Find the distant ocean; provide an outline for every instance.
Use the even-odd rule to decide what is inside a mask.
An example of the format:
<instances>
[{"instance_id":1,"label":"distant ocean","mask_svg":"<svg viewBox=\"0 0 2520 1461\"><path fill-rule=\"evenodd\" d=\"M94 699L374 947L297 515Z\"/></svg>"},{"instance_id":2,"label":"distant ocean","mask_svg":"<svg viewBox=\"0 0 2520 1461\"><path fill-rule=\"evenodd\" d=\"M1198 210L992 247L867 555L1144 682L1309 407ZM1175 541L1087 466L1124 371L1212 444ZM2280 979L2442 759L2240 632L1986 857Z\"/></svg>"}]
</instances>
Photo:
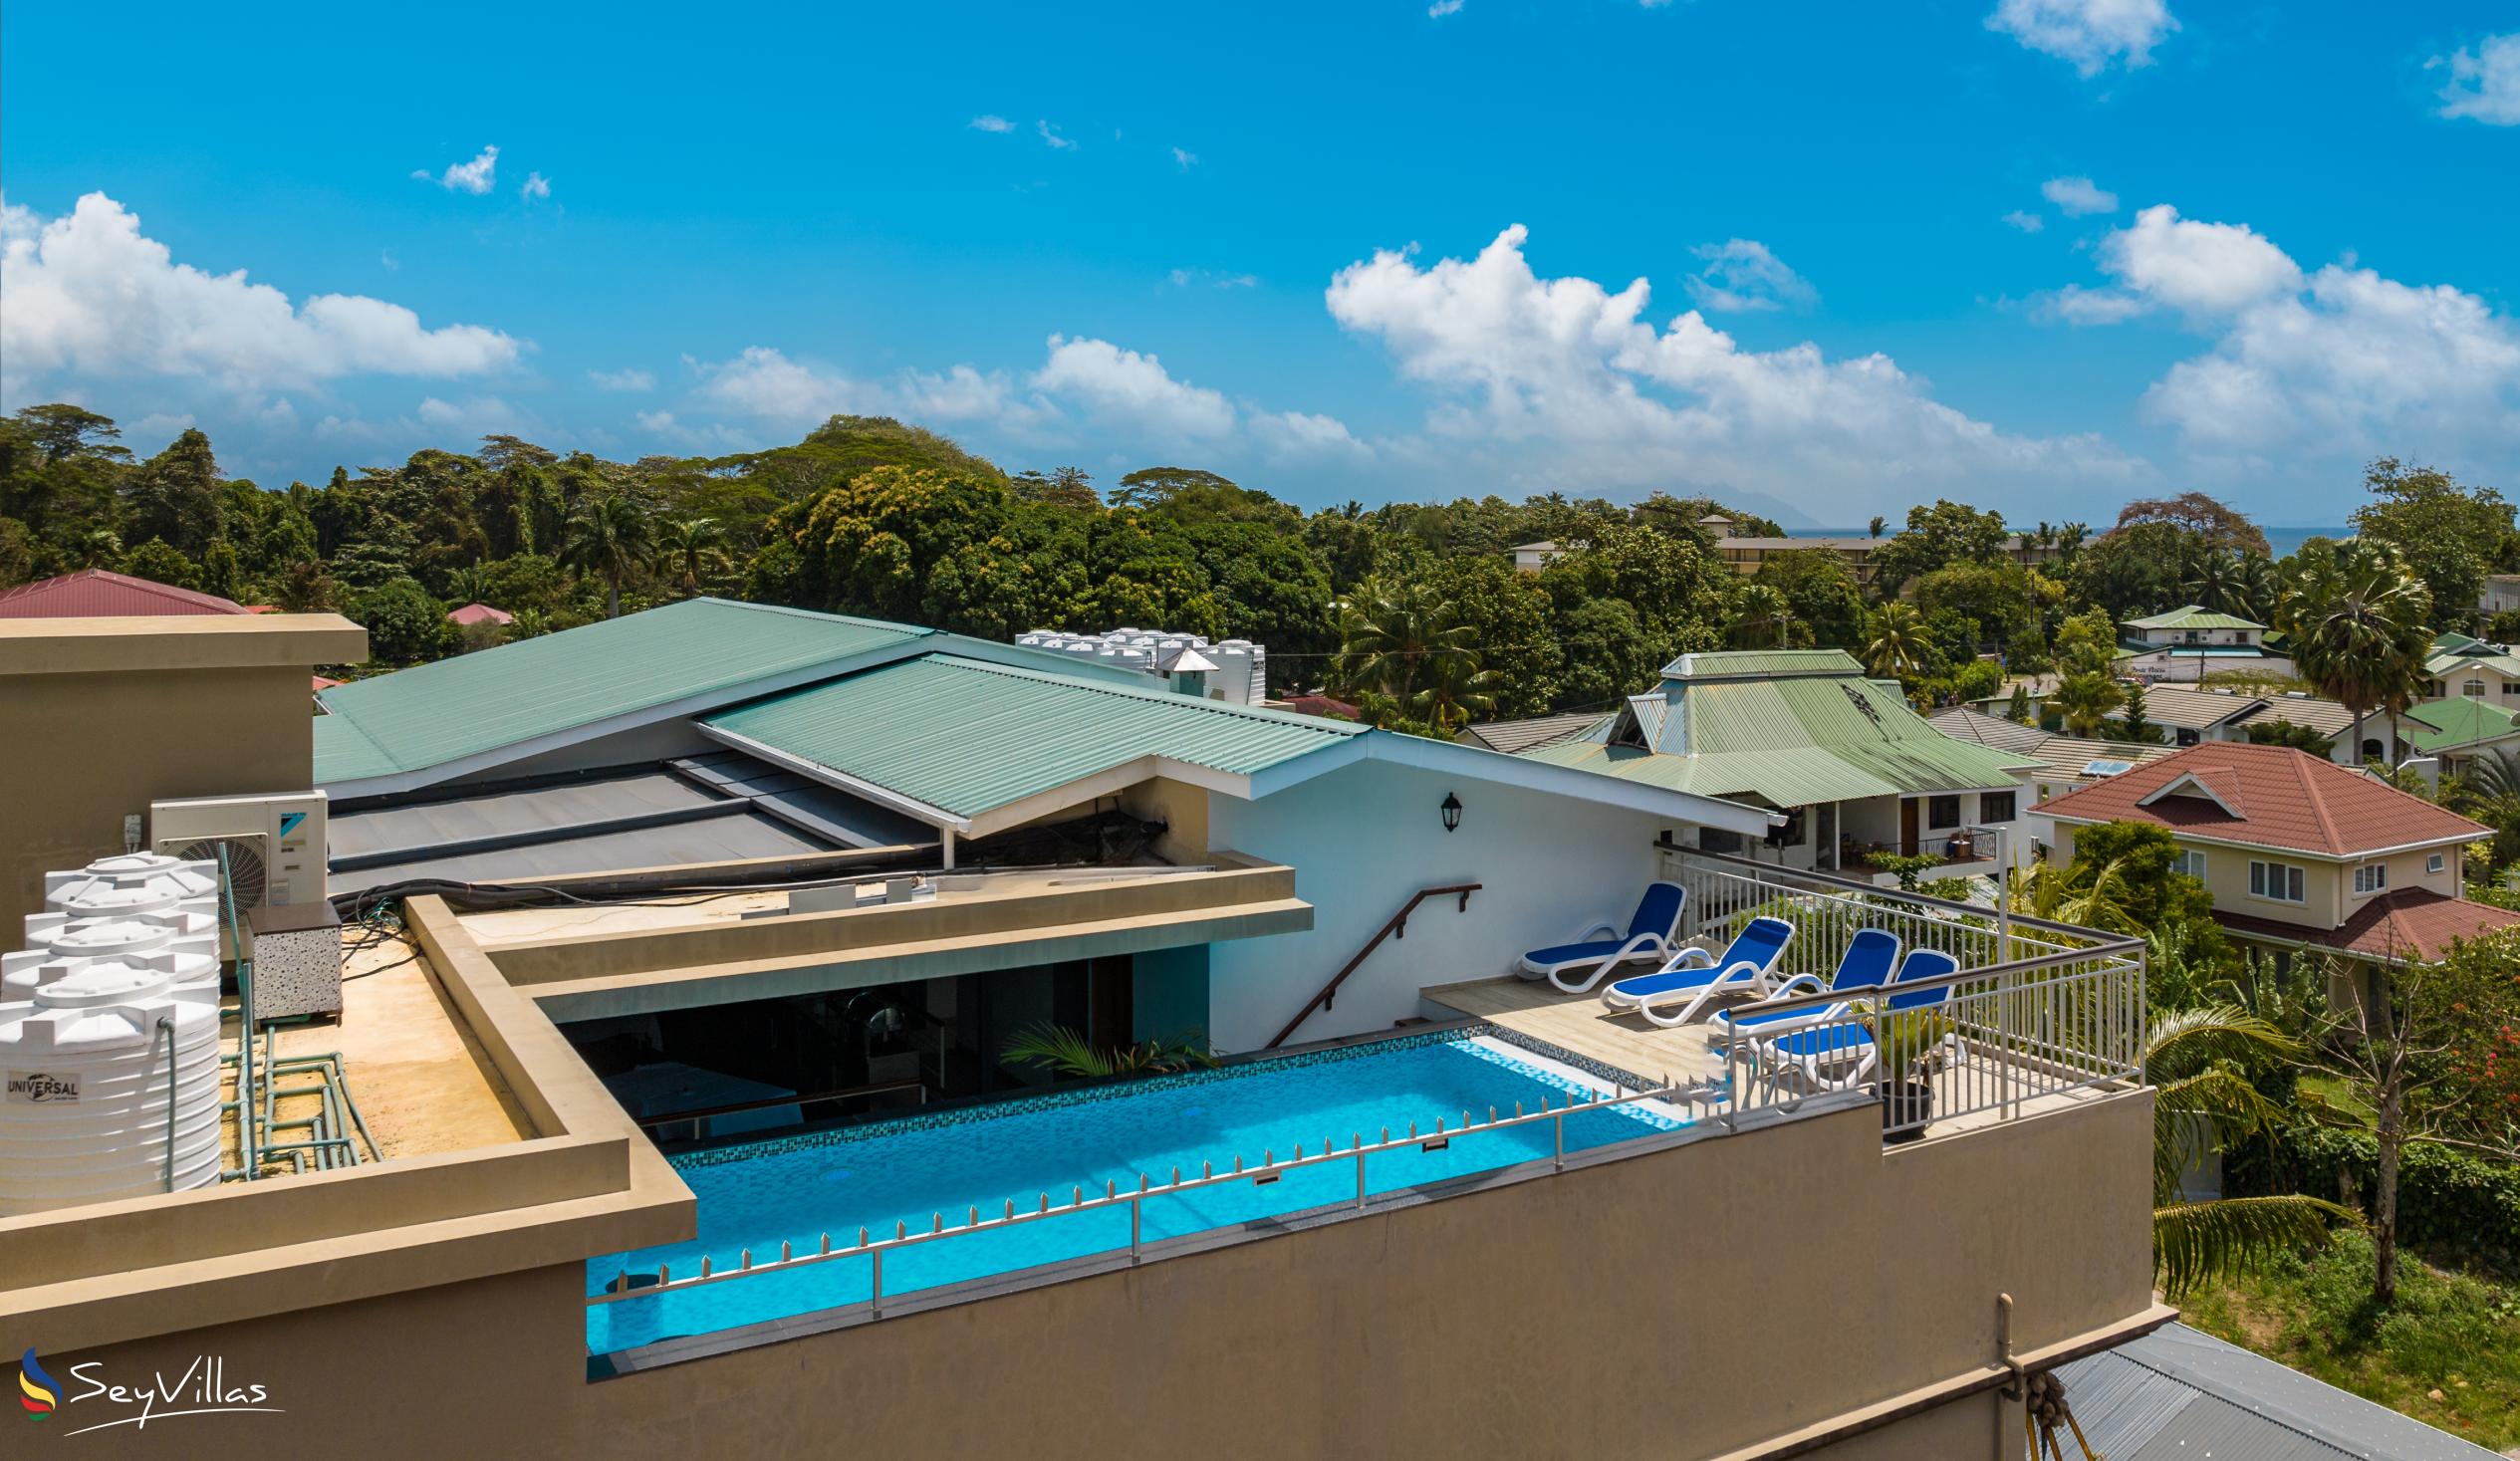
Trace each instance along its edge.
<instances>
[{"instance_id":1,"label":"distant ocean","mask_svg":"<svg viewBox=\"0 0 2520 1461\"><path fill-rule=\"evenodd\" d=\"M2281 559L2293 553L2309 538L2319 536L2342 540L2352 535L2353 529L2343 526L2324 527L2298 526L2262 526L2274 558ZM1865 536L1868 529L1862 526L1846 528L1789 529L1789 535L1794 537ZM1896 524L1886 527L1886 534L1896 530Z\"/></svg>"}]
</instances>

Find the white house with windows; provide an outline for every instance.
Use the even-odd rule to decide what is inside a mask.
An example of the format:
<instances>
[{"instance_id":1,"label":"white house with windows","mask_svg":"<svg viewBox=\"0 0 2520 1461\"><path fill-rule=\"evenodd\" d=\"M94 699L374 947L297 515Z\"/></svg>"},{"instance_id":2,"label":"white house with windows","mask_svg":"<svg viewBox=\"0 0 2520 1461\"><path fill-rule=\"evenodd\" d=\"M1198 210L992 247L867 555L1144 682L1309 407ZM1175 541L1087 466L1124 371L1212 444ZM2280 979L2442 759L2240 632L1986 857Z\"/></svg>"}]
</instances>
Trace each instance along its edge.
<instances>
[{"instance_id":1,"label":"white house with windows","mask_svg":"<svg viewBox=\"0 0 2520 1461\"><path fill-rule=\"evenodd\" d=\"M2020 819L2040 763L2033 757L1946 734L1911 708L1895 684L1872 680L1852 656L1839 649L1724 651L1683 655L1662 669L1660 685L1577 733L1522 745L1518 756L1612 775L1645 787L1690 791L1783 814L1761 839L1714 828L1691 833L1702 850L1746 854L1796 867L1868 873L1875 854L1936 857L1958 872L1985 871L1999 855L2023 865L2032 852ZM1511 723L1487 732L1512 736Z\"/></svg>"}]
</instances>

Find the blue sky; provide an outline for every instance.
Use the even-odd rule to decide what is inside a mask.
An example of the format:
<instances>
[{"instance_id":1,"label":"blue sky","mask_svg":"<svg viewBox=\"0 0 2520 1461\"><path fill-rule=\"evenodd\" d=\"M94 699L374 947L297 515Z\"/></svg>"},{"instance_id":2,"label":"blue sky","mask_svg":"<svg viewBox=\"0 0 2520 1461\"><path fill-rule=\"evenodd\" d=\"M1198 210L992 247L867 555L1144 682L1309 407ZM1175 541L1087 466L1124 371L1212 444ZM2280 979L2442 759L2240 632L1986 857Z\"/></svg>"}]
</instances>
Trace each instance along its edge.
<instances>
[{"instance_id":1,"label":"blue sky","mask_svg":"<svg viewBox=\"0 0 2520 1461\"><path fill-rule=\"evenodd\" d=\"M210 431L228 470L274 484L502 430L615 456L734 450L788 440L835 409L893 412L944 430L1009 466L1204 464L1302 503L1523 492L1712 491L1806 523L1844 524L1950 493L2032 519L2108 518L2127 496L2203 486L2278 524L2342 521L2366 458L2387 451L2520 490L2520 15L2506 7L2028 0L1831 5L1475 0L1265 7L833 6L789 17L618 5L597 21L530 8L259 8L250 27L204 7L127 6L102 52L91 6L17 0L0 13L0 403L69 398L119 417L142 450L191 421Z\"/></svg>"}]
</instances>

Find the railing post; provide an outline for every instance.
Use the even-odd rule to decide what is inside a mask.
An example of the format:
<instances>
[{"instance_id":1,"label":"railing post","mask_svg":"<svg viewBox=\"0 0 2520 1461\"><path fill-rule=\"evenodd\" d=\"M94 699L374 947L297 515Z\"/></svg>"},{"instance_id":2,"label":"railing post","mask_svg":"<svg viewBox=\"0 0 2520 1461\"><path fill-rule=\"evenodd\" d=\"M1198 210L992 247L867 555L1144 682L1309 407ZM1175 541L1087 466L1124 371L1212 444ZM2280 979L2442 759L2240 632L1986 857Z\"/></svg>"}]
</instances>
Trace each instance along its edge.
<instances>
[{"instance_id":1,"label":"railing post","mask_svg":"<svg viewBox=\"0 0 2520 1461\"><path fill-rule=\"evenodd\" d=\"M1562 1174L1565 1169L1565 1149L1564 1112L1562 1108L1553 1122L1555 1145L1553 1173Z\"/></svg>"},{"instance_id":2,"label":"railing post","mask_svg":"<svg viewBox=\"0 0 2520 1461\"><path fill-rule=\"evenodd\" d=\"M882 1268L883 1250L880 1247L873 1250L872 1264L871 1317L881 1319L882 1312Z\"/></svg>"},{"instance_id":3,"label":"railing post","mask_svg":"<svg viewBox=\"0 0 2520 1461\"><path fill-rule=\"evenodd\" d=\"M1131 1198L1131 1263L1133 1267L1141 1263L1141 1231L1142 1195Z\"/></svg>"},{"instance_id":4,"label":"railing post","mask_svg":"<svg viewBox=\"0 0 2520 1461\"><path fill-rule=\"evenodd\" d=\"M1360 1141L1356 1149L1356 1207L1361 1212L1365 1210L1368 1200L1368 1192L1365 1153Z\"/></svg>"}]
</instances>

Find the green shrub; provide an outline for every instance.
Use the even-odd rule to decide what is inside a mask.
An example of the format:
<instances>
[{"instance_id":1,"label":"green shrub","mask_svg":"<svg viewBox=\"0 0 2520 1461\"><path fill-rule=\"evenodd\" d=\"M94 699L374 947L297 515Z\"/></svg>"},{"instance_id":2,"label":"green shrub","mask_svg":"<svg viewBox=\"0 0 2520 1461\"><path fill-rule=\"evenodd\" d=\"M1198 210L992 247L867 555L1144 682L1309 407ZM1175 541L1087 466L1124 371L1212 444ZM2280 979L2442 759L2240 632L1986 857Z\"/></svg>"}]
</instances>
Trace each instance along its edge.
<instances>
[{"instance_id":1,"label":"green shrub","mask_svg":"<svg viewBox=\"0 0 2520 1461\"><path fill-rule=\"evenodd\" d=\"M2405 1147L2400 1163L2397 1205L2400 1241L2440 1259L2481 1267L2507 1276L2520 1277L2520 1166L2485 1159L2425 1142ZM2233 1192L2298 1191L2368 1206L2376 1184L2377 1144L2368 1132L2298 1124L2285 1130L2271 1154L2261 1147L2235 1155L2226 1172Z\"/></svg>"}]
</instances>

